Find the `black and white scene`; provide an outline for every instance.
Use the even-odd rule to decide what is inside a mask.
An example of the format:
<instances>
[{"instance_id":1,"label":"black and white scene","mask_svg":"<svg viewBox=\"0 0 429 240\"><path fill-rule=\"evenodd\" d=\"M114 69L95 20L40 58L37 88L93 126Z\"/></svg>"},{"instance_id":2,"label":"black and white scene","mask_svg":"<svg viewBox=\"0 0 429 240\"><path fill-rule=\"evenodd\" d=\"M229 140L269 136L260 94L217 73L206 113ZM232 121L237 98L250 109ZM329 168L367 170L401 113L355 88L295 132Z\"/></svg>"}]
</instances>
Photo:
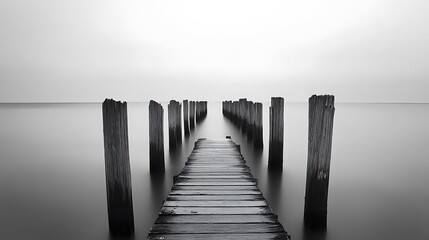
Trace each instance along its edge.
<instances>
[{"instance_id":1,"label":"black and white scene","mask_svg":"<svg viewBox=\"0 0 429 240\"><path fill-rule=\"evenodd\" d=\"M332 240L429 239L429 1L419 0L271 0L126 0L122 1L108 0L0 0L0 240L192 240L264 240L268 239L301 240Z\"/></svg>"}]
</instances>

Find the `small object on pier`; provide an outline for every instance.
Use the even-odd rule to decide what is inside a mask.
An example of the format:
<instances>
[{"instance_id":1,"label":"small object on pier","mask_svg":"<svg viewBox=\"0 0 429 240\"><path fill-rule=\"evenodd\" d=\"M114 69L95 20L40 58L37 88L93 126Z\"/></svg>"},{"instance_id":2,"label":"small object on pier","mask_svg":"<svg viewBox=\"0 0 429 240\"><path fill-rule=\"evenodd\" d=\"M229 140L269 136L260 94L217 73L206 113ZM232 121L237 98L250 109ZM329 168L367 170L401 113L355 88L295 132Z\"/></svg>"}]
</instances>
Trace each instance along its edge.
<instances>
[{"instance_id":1,"label":"small object on pier","mask_svg":"<svg viewBox=\"0 0 429 240\"><path fill-rule=\"evenodd\" d=\"M189 136L190 132L189 123L189 110L188 112L189 107L188 100L183 100L183 115L184 125L184 129L185 137Z\"/></svg>"},{"instance_id":2,"label":"small object on pier","mask_svg":"<svg viewBox=\"0 0 429 240\"><path fill-rule=\"evenodd\" d=\"M327 223L327 208L328 190L330 170L331 151L332 145L333 122L335 109L334 104L334 96L330 95L323 95L319 96L313 95L309 100L309 122L308 145L308 156L307 169L304 220L306 226L317 229L326 229Z\"/></svg>"},{"instance_id":3,"label":"small object on pier","mask_svg":"<svg viewBox=\"0 0 429 240\"><path fill-rule=\"evenodd\" d=\"M164 146L163 123L163 107L158 103L152 100L151 99L149 106L149 135L150 149L149 153L150 157L150 172L165 172L164 153Z\"/></svg>"},{"instance_id":4,"label":"small object on pier","mask_svg":"<svg viewBox=\"0 0 429 240\"><path fill-rule=\"evenodd\" d=\"M283 150L284 128L284 99L281 97L271 97L270 117L269 152L269 158L268 160L269 164L269 168L272 170L282 171L283 165Z\"/></svg>"},{"instance_id":5,"label":"small object on pier","mask_svg":"<svg viewBox=\"0 0 429 240\"><path fill-rule=\"evenodd\" d=\"M130 236L134 234L134 228L133 209L132 196L131 175L129 157L128 132L127 121L127 102L114 101L113 99L107 99L102 103L103 121L104 145L105 163L106 185L108 212L109 229L111 236Z\"/></svg>"},{"instance_id":6,"label":"small object on pier","mask_svg":"<svg viewBox=\"0 0 429 240\"><path fill-rule=\"evenodd\" d=\"M170 149L172 149L176 148L177 144L181 142L182 135L181 130L181 105L178 101L171 100L168 106L168 117L169 137L169 145Z\"/></svg>"}]
</instances>

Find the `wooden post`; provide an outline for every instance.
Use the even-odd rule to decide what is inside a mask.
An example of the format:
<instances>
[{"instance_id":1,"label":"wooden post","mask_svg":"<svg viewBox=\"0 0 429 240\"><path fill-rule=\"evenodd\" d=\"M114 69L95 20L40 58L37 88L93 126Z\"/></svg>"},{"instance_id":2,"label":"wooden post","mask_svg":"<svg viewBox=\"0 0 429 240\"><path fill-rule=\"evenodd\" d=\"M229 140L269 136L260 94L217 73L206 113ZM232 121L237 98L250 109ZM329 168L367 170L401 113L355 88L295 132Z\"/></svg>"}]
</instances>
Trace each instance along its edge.
<instances>
[{"instance_id":1,"label":"wooden post","mask_svg":"<svg viewBox=\"0 0 429 240\"><path fill-rule=\"evenodd\" d=\"M271 97L270 118L270 128L269 151L269 169L274 170L282 171L283 165L283 150L284 128L284 99L280 97Z\"/></svg>"},{"instance_id":2,"label":"wooden post","mask_svg":"<svg viewBox=\"0 0 429 240\"><path fill-rule=\"evenodd\" d=\"M109 231L112 236L130 236L134 234L134 227L133 210L132 195L131 176L129 158L128 131L127 122L127 102L114 101L113 99L107 99L102 103L103 121L104 144L105 164L106 185L108 212Z\"/></svg>"},{"instance_id":3,"label":"wooden post","mask_svg":"<svg viewBox=\"0 0 429 240\"><path fill-rule=\"evenodd\" d=\"M195 101L190 101L189 118L190 124L190 128L192 131L195 127Z\"/></svg>"},{"instance_id":4,"label":"wooden post","mask_svg":"<svg viewBox=\"0 0 429 240\"><path fill-rule=\"evenodd\" d=\"M305 225L312 228L321 229L326 229L327 223L327 208L328 190L330 170L331 150L332 144L333 122L335 109L334 106L334 96L330 95L319 96L313 95L309 100L309 124L308 147L308 154L305 201L304 218Z\"/></svg>"},{"instance_id":5,"label":"wooden post","mask_svg":"<svg viewBox=\"0 0 429 240\"><path fill-rule=\"evenodd\" d=\"M196 103L196 123L199 123L202 119L202 102L198 101Z\"/></svg>"},{"instance_id":6,"label":"wooden post","mask_svg":"<svg viewBox=\"0 0 429 240\"><path fill-rule=\"evenodd\" d=\"M247 137L249 140L253 140L254 134L254 104L252 101L248 101L247 104Z\"/></svg>"},{"instance_id":7,"label":"wooden post","mask_svg":"<svg viewBox=\"0 0 429 240\"><path fill-rule=\"evenodd\" d=\"M161 172L165 172L164 153L164 147L163 124L163 109L161 105L155 101L151 100L149 106L149 131L150 153L149 151L150 159L150 172L152 173Z\"/></svg>"},{"instance_id":8,"label":"wooden post","mask_svg":"<svg viewBox=\"0 0 429 240\"><path fill-rule=\"evenodd\" d=\"M189 121L188 106L189 108L188 100L183 100L183 115L184 125L184 129L185 137L188 137L190 133L189 125Z\"/></svg>"},{"instance_id":9,"label":"wooden post","mask_svg":"<svg viewBox=\"0 0 429 240\"><path fill-rule=\"evenodd\" d=\"M262 103L255 103L255 119L254 138L254 147L259 149L264 147L263 146L263 107Z\"/></svg>"},{"instance_id":10,"label":"wooden post","mask_svg":"<svg viewBox=\"0 0 429 240\"><path fill-rule=\"evenodd\" d=\"M171 100L168 106L168 116L169 136L169 145L170 149L172 149L176 148L177 144L177 143L181 142L181 108L180 103L174 100Z\"/></svg>"}]
</instances>

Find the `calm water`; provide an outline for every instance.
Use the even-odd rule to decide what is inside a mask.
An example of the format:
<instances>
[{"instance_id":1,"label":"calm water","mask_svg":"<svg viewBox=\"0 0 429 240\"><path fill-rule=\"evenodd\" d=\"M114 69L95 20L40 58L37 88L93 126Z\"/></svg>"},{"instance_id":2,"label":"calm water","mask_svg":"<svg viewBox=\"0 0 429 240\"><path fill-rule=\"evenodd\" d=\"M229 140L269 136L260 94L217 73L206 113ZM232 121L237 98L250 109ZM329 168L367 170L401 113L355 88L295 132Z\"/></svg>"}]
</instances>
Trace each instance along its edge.
<instances>
[{"instance_id":1,"label":"calm water","mask_svg":"<svg viewBox=\"0 0 429 240\"><path fill-rule=\"evenodd\" d=\"M259 178L259 187L284 226L294 239L322 239L326 240L361 239L426 239L429 227L429 160L429 104L336 104L328 209L328 231L324 234L303 231L303 217L307 148L307 104L291 103L285 105L285 134L284 171L281 175L268 174L267 167L268 138L267 113L268 104L264 104L264 150L260 152L253 151L246 139L230 122L222 117L220 103L209 103L207 117L176 152L170 152L168 148L168 137L165 138L166 172L164 176L151 178L148 167L148 103L131 103L128 107L129 136L136 234L135 239L144 239L172 185L172 176L179 173L196 140L201 137L220 138L231 135L234 141L242 145L242 152L255 177ZM101 104L0 104L0 239L82 239L109 240L105 184Z\"/></svg>"}]
</instances>

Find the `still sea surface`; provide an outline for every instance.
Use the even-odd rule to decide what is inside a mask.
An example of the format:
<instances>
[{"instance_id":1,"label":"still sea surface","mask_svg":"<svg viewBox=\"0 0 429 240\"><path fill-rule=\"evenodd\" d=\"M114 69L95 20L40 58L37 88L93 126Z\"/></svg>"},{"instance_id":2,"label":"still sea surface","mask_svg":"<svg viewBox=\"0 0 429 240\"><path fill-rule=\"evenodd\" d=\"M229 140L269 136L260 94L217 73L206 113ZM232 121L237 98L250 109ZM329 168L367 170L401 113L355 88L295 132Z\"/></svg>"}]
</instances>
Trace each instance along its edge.
<instances>
[{"instance_id":1,"label":"still sea surface","mask_svg":"<svg viewBox=\"0 0 429 240\"><path fill-rule=\"evenodd\" d=\"M308 107L306 103L285 103L285 125L284 166L282 174L272 174L267 171L268 147L268 103L264 103L264 151L255 151L244 135L222 116L220 103L209 103L207 117L183 142L180 148L173 152L168 149L167 122L164 118L166 174L162 176L149 176L148 103L128 103L128 118L130 161L131 166L136 239L145 239L172 185L173 176L179 173L198 138L225 138L228 134L240 147L253 175L259 179L258 185L271 207L293 239L354 240L404 239L427 240L429 235L429 104L353 104L337 103L335 114L328 205L328 230L324 233L315 233L303 228L303 217L307 153ZM19 239L80 239L109 240L104 165L102 113L101 104L0 104L0 239L12 240Z\"/></svg>"}]
</instances>

